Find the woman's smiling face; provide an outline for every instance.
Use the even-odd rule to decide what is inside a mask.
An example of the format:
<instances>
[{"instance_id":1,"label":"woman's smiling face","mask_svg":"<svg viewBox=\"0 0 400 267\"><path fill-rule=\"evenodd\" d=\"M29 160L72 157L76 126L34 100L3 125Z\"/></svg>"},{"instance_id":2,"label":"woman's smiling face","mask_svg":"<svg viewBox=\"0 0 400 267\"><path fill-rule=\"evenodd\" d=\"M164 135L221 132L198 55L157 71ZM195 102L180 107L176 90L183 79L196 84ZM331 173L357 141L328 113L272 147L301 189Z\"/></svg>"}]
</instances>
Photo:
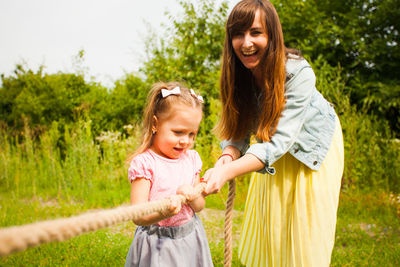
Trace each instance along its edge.
<instances>
[{"instance_id":1,"label":"woman's smiling face","mask_svg":"<svg viewBox=\"0 0 400 267\"><path fill-rule=\"evenodd\" d=\"M263 23L262 22L263 17L260 10L257 10L255 16L253 23L250 28L243 32L240 32L232 37L232 45L235 53L245 67L253 71L254 71L260 62L265 52L268 45L268 37Z\"/></svg>"}]
</instances>

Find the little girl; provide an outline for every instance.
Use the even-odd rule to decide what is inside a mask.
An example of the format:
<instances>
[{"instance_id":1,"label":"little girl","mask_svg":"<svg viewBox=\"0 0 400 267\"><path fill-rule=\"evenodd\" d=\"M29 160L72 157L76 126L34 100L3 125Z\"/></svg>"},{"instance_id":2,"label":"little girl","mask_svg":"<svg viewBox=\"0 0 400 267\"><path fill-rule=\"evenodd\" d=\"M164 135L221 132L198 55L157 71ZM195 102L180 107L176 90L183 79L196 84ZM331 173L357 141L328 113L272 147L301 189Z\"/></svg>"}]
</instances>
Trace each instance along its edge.
<instances>
[{"instance_id":1,"label":"little girl","mask_svg":"<svg viewBox=\"0 0 400 267\"><path fill-rule=\"evenodd\" d=\"M130 248L127 256L125 266L213 266L207 238L201 222L194 212L200 212L204 208L205 200L203 195L197 196L193 194L194 186L198 184L202 163L199 154L194 150L190 149L194 142L202 117L202 97L176 83L156 83L149 93L143 123L144 132L142 144L134 154L129 169L129 179L131 183L131 204L136 204L168 197L172 205L167 212L150 214L134 221L138 225ZM185 195L188 204L181 205L180 201L171 196L177 194Z\"/></svg>"}]
</instances>

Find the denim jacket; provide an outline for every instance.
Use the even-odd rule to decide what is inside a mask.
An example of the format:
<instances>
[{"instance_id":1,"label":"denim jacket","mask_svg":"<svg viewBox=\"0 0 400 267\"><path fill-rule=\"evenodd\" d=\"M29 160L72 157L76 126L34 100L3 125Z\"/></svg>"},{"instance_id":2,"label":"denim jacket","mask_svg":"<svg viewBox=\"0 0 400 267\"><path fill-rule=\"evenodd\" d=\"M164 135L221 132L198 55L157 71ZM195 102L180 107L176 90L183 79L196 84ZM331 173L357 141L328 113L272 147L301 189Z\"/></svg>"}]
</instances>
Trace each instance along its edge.
<instances>
[{"instance_id":1,"label":"denim jacket","mask_svg":"<svg viewBox=\"0 0 400 267\"><path fill-rule=\"evenodd\" d=\"M252 154L262 161L266 166L258 172L264 173L275 174L275 170L271 165L288 152L297 159L313 170L318 170L328 151L334 131L335 127L336 114L333 107L317 90L315 86L316 79L313 70L306 60L302 59L288 59L286 64L287 80L285 84L285 95L286 103L277 126L276 131L269 142L259 142L249 146L250 132L245 139L237 141L227 140L221 142L221 148L231 145L239 149L242 155L246 153Z\"/></svg>"}]
</instances>

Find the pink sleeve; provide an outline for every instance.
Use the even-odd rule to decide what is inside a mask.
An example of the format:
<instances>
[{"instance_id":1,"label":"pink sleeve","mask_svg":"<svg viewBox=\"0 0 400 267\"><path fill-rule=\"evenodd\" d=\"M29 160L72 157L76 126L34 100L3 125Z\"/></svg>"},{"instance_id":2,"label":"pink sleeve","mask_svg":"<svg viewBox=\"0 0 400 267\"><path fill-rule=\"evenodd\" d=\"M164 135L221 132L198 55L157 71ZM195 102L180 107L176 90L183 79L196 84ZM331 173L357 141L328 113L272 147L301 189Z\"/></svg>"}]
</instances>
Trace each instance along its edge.
<instances>
[{"instance_id":1,"label":"pink sleeve","mask_svg":"<svg viewBox=\"0 0 400 267\"><path fill-rule=\"evenodd\" d=\"M154 175L153 168L153 161L150 157L146 157L142 154L141 154L132 159L130 166L128 170L128 178L130 182L138 178L143 178L148 179L152 184L153 182L153 173Z\"/></svg>"}]
</instances>

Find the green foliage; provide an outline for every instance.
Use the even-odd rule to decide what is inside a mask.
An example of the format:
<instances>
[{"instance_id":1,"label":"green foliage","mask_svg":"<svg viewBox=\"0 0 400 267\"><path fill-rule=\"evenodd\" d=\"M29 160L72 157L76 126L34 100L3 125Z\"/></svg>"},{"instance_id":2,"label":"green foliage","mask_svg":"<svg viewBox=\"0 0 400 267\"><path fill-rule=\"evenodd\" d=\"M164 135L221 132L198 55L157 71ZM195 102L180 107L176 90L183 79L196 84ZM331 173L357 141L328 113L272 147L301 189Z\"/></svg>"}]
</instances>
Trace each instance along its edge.
<instances>
[{"instance_id":1,"label":"green foliage","mask_svg":"<svg viewBox=\"0 0 400 267\"><path fill-rule=\"evenodd\" d=\"M81 121L76 124L65 128L63 135L59 132L57 123L55 121L50 130L40 136L38 142L32 142L29 128L25 126L25 136L23 142L16 137L8 137L5 132L0 132L0 157L1 161L0 178L0 192L5 193L11 191L17 197L51 197L67 201L76 200L85 200L94 206L103 205L115 205L121 203L129 193L130 188L126 178L126 170L125 161L129 148L137 145L134 137L122 139L122 136L104 133L95 144L91 131L91 123ZM98 199L98 190L108 190L107 198ZM64 153L62 157L58 143L62 139L64 143Z\"/></svg>"},{"instance_id":2,"label":"green foliage","mask_svg":"<svg viewBox=\"0 0 400 267\"><path fill-rule=\"evenodd\" d=\"M2 86L0 89L0 109L2 120L10 126L16 129L22 129L24 122L24 118L28 118L33 128L40 128L44 126L50 125L52 121L58 121L71 122L80 110L84 102L84 96L91 90L91 86L85 83L83 76L72 74L66 74L60 73L51 75L43 73L43 66L35 73L31 70L26 70L22 65L17 65L15 72L15 76L6 77L2 74Z\"/></svg>"},{"instance_id":3,"label":"green foliage","mask_svg":"<svg viewBox=\"0 0 400 267\"><path fill-rule=\"evenodd\" d=\"M374 80L398 80L397 74L400 73L400 50L398 46L400 39L399 33L400 27L400 4L398 0L372 0L348 1L340 0L336 1L318 0L298 1L277 0L273 2L280 16L287 45L300 48L313 59L323 56L329 64L334 66L340 63L349 74L358 72L368 75L372 75Z\"/></svg>"},{"instance_id":4,"label":"green foliage","mask_svg":"<svg viewBox=\"0 0 400 267\"><path fill-rule=\"evenodd\" d=\"M398 120L400 109L399 87L400 59L400 34L400 2L396 0L377 0L343 1L312 0L302 1L274 0L273 2L280 16L285 38L285 42L287 46L300 49L313 61L322 56L331 66L341 65L344 72L348 75L347 84L353 87L351 102L357 104L360 110L368 108L369 113L373 113L390 121L392 129L398 132L400 128ZM373 105L364 106L365 102Z\"/></svg>"},{"instance_id":5,"label":"green foliage","mask_svg":"<svg viewBox=\"0 0 400 267\"><path fill-rule=\"evenodd\" d=\"M93 95L90 101L91 105L89 115L94 123L95 133L98 134L105 129L123 131L123 126L129 124L136 124L141 122L142 115L148 91L150 87L149 85L133 74L127 74L124 78L115 82L115 87L103 96Z\"/></svg>"},{"instance_id":6,"label":"green foliage","mask_svg":"<svg viewBox=\"0 0 400 267\"><path fill-rule=\"evenodd\" d=\"M59 122L60 128L68 124L76 122L83 118L92 118L92 131L96 136L105 129L114 129L122 131L124 125L140 122L147 92L149 86L133 74L128 74L122 79L117 81L114 88L109 91L99 84L85 81L83 74L65 74L60 72L56 74L45 74L42 67L36 72L24 69L22 65L17 65L14 75L7 77L2 74L2 86L0 90L0 125L15 131L17 135L22 132L25 119L29 122L36 135L51 127L52 122Z\"/></svg>"},{"instance_id":7,"label":"green foliage","mask_svg":"<svg viewBox=\"0 0 400 267\"><path fill-rule=\"evenodd\" d=\"M195 149L199 152L202 157L203 163L203 171L213 167L221 153L221 150L219 145L219 141L216 137L211 130L215 126L219 116L220 110L220 100L209 97L208 100L208 117L206 114L201 123L199 133L196 138L196 142Z\"/></svg>"},{"instance_id":8,"label":"green foliage","mask_svg":"<svg viewBox=\"0 0 400 267\"><path fill-rule=\"evenodd\" d=\"M379 81L375 82L370 82L360 83L360 89L355 92L358 92L354 94L353 98L355 98L360 102L360 106L364 107L377 117L384 118L389 122L390 127L396 131L400 130L400 84L397 82L391 81L384 83ZM369 89L367 90L362 90L361 86Z\"/></svg>"},{"instance_id":9,"label":"green foliage","mask_svg":"<svg viewBox=\"0 0 400 267\"><path fill-rule=\"evenodd\" d=\"M183 13L179 14L168 14L170 20L173 26L166 29L158 43L157 39L153 38L147 42L146 50L149 51L149 60L145 62L142 70L147 77L147 81L151 83L159 81L169 81L173 80L184 81L191 87L205 95L205 98L218 96L218 91L216 84L222 51L224 38L224 26L226 14L228 7L226 1L222 2L220 6L216 6L215 1L207 0L196 2L196 4L192 1L179 1L180 4L183 9Z\"/></svg>"},{"instance_id":10,"label":"green foliage","mask_svg":"<svg viewBox=\"0 0 400 267\"><path fill-rule=\"evenodd\" d=\"M363 112L357 111L356 107L350 104L350 93L346 86L345 78L343 76L341 67L333 68L321 58L312 64L317 76L317 87L326 98L335 105L335 109L339 116L343 130L345 151L345 166L343 182L346 189L351 188L357 188L365 190L374 190L379 189L394 192L400 192L400 184L398 180L400 176L400 162L396 159L400 158L400 145L395 140L389 126L385 120L380 120L376 117Z\"/></svg>"}]
</instances>

